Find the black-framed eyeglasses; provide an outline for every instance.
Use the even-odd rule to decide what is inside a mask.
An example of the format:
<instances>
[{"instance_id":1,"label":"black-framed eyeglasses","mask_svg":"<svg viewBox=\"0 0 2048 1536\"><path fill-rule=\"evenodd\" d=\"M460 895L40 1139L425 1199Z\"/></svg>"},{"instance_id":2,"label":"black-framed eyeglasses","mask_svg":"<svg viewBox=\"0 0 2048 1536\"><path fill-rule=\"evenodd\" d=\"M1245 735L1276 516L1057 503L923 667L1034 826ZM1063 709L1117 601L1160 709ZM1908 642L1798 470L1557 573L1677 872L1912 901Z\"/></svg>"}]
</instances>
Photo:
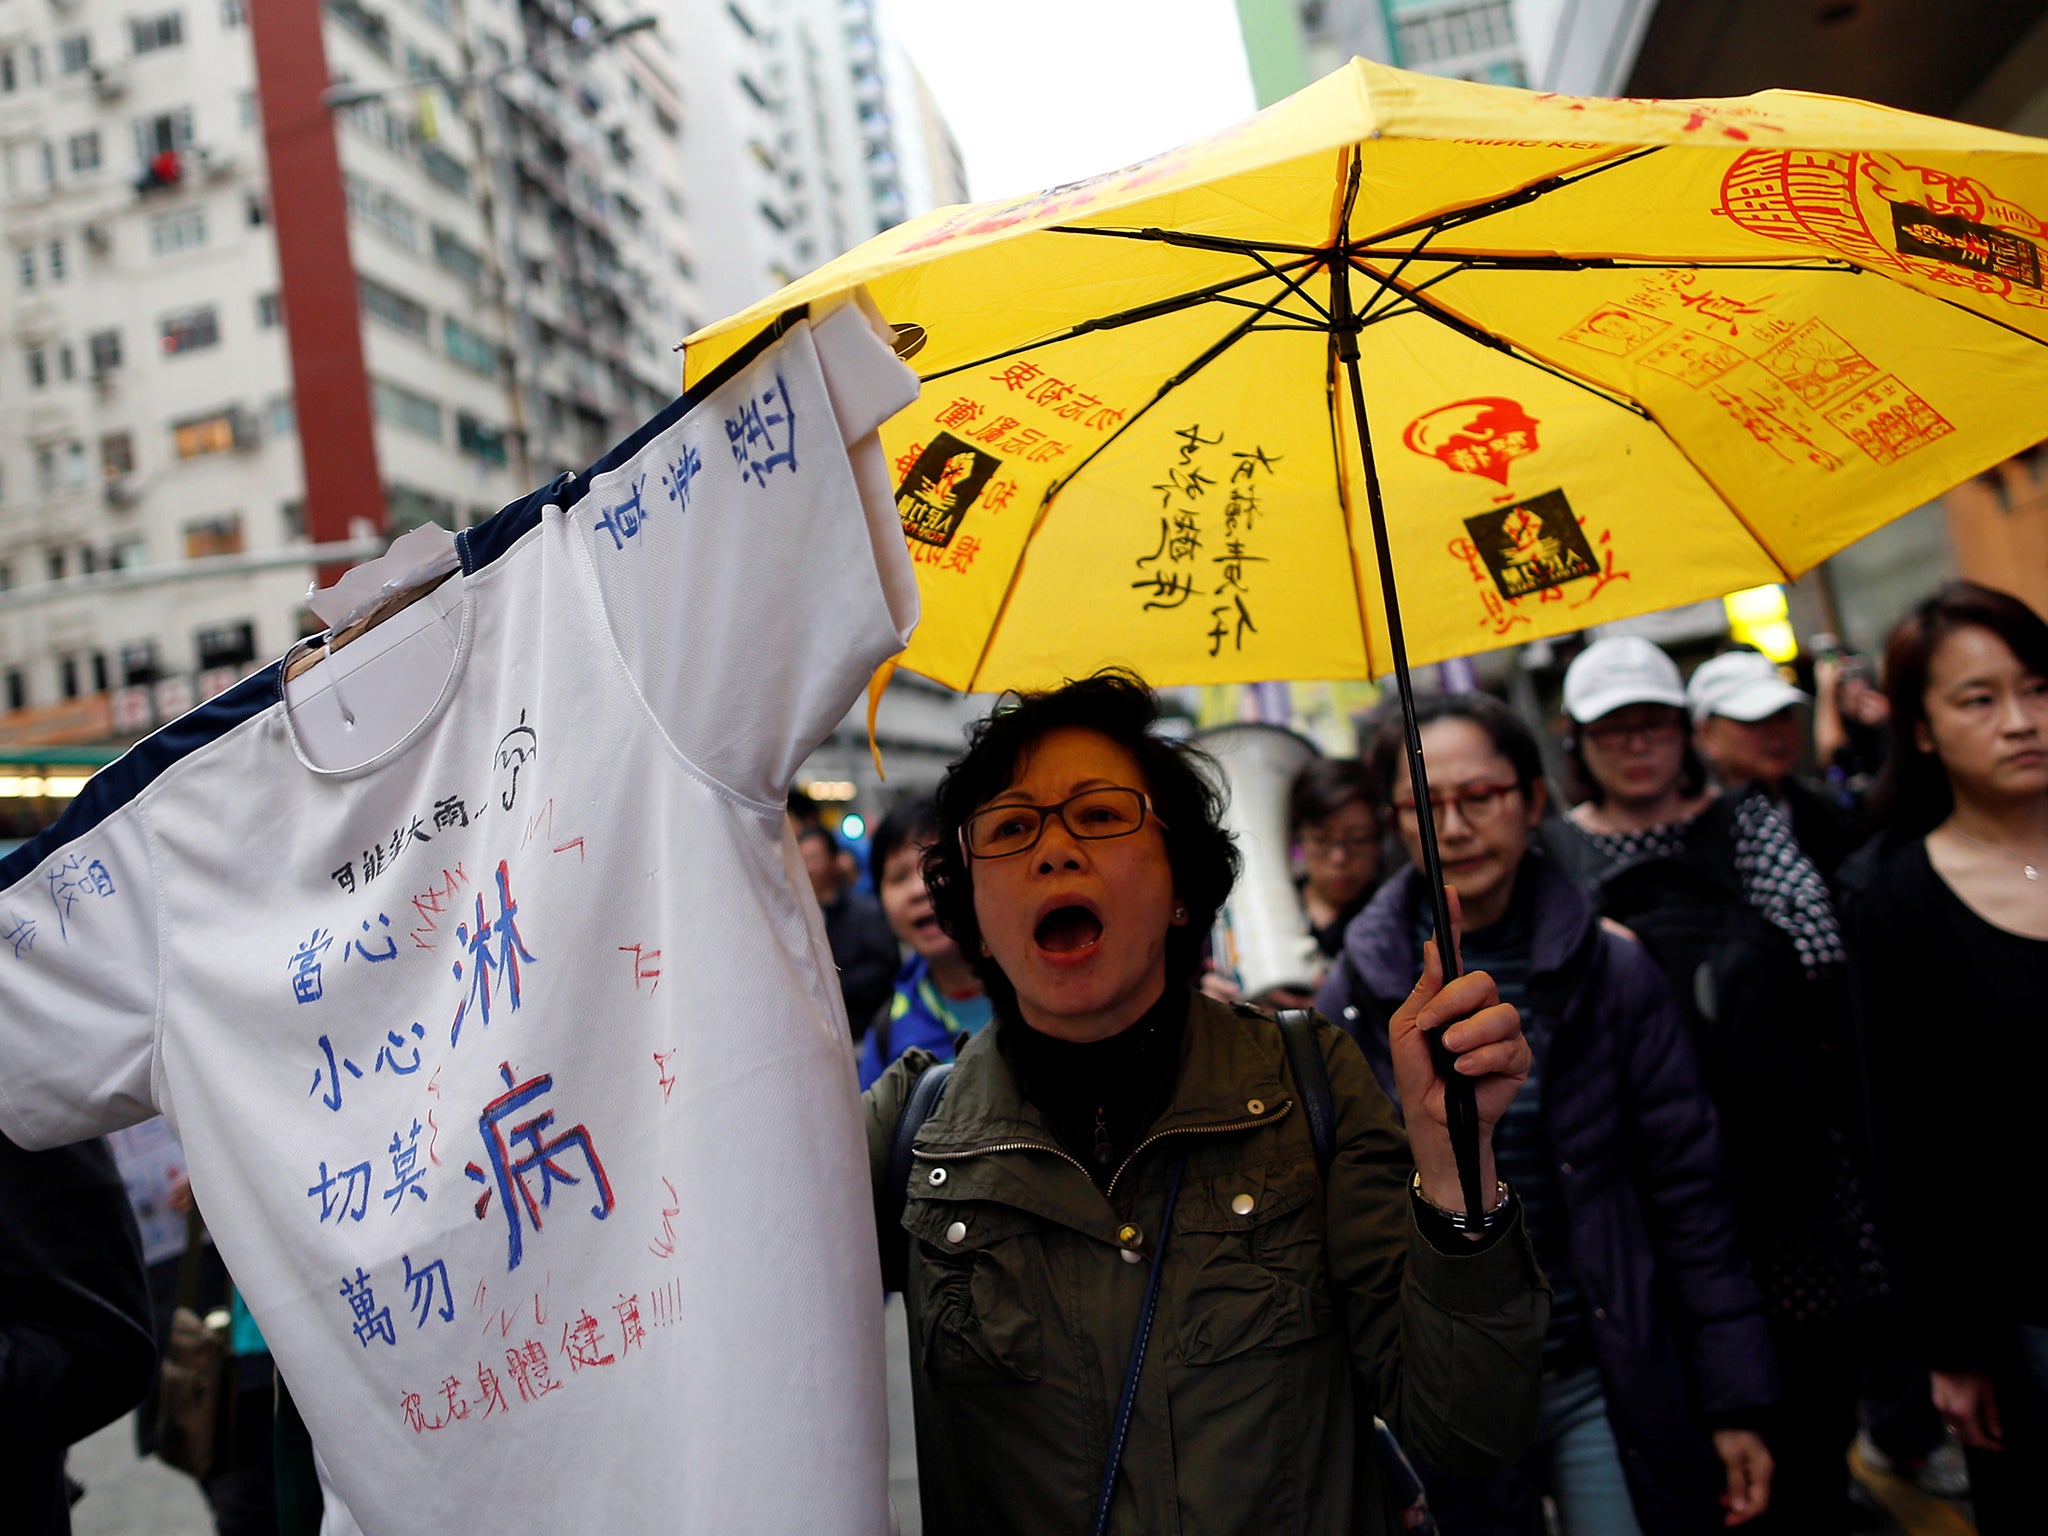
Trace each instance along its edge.
<instances>
[{"instance_id":1,"label":"black-framed eyeglasses","mask_svg":"<svg viewBox=\"0 0 2048 1536\"><path fill-rule=\"evenodd\" d=\"M972 859L997 859L1029 852L1038 844L1049 820L1056 817L1074 838L1085 840L1106 840L1132 835L1142 828L1148 816L1164 829L1166 825L1153 809L1148 796L1134 788L1115 786L1085 790L1055 805L1007 804L982 809L968 818L960 832L962 849Z\"/></svg>"}]
</instances>

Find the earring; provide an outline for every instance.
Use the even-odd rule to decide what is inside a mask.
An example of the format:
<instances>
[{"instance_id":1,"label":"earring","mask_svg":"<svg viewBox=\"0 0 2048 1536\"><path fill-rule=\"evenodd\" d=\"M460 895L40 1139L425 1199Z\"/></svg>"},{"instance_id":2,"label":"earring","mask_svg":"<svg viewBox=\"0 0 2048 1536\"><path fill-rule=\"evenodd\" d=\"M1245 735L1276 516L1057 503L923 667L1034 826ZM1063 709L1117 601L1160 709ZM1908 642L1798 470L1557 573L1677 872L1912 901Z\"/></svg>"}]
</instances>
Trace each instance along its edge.
<instances>
[{"instance_id":1,"label":"earring","mask_svg":"<svg viewBox=\"0 0 2048 1536\"><path fill-rule=\"evenodd\" d=\"M1187 921L1189 916L1188 910L1185 905L1176 905L1173 911L1173 920L1178 923L1183 923Z\"/></svg>"}]
</instances>

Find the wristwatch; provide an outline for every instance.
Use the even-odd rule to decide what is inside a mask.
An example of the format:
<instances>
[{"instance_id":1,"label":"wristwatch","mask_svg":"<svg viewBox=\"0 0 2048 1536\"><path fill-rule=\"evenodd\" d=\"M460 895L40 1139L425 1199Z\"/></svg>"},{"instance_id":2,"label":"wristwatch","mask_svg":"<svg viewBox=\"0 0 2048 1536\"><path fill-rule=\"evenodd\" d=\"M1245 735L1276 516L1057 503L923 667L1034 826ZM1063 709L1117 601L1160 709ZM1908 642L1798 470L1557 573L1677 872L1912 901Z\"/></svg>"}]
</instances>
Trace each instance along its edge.
<instances>
[{"instance_id":1,"label":"wristwatch","mask_svg":"<svg viewBox=\"0 0 2048 1536\"><path fill-rule=\"evenodd\" d=\"M1452 1211L1428 1199L1423 1190L1419 1168L1411 1179L1411 1196L1419 1205L1460 1233L1478 1235L1494 1232L1506 1226L1512 1215L1513 1192L1504 1180L1496 1180L1497 1199L1492 1211L1476 1212Z\"/></svg>"}]
</instances>

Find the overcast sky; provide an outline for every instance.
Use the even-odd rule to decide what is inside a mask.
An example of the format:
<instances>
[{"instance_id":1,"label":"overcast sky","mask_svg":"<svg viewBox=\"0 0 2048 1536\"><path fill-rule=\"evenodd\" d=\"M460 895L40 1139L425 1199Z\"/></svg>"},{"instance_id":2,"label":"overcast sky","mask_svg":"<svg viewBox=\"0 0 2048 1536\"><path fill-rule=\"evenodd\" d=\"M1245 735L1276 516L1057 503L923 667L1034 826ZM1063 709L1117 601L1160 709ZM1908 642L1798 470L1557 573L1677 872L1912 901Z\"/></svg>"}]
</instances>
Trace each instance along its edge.
<instances>
[{"instance_id":1,"label":"overcast sky","mask_svg":"<svg viewBox=\"0 0 2048 1536\"><path fill-rule=\"evenodd\" d=\"M1255 107L1233 0L886 0L901 39L938 100L961 147L974 200L1027 192L1107 171L1208 133L1251 114Z\"/></svg>"}]
</instances>

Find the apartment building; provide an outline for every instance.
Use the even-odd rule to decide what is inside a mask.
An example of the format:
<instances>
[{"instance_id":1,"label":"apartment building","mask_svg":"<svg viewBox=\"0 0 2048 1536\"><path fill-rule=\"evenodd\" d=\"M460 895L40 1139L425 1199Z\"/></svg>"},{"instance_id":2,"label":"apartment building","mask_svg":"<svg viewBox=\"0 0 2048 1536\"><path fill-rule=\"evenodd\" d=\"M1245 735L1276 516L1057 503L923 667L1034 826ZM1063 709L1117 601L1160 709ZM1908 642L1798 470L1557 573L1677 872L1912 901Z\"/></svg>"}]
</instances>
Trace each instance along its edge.
<instances>
[{"instance_id":1,"label":"apartment building","mask_svg":"<svg viewBox=\"0 0 2048 1536\"><path fill-rule=\"evenodd\" d=\"M251 0L0 0L0 586L0 744L92 740L141 733L281 652L307 625L300 600L317 571L374 553L386 534L426 521L464 526L562 469L581 466L675 392L674 342L699 318L682 176L683 109L666 28L626 28L626 9L530 0L334 0L255 11ZM486 87L458 83L522 60ZM357 98L328 110L324 91Z\"/></svg>"},{"instance_id":2,"label":"apartment building","mask_svg":"<svg viewBox=\"0 0 2048 1536\"><path fill-rule=\"evenodd\" d=\"M737 310L810 268L913 215L966 199L965 174L957 144L892 28L884 0L658 0L686 43L677 52L683 90L694 109L684 151L694 222L719 236L701 251L699 287L710 315Z\"/></svg>"}]
</instances>

